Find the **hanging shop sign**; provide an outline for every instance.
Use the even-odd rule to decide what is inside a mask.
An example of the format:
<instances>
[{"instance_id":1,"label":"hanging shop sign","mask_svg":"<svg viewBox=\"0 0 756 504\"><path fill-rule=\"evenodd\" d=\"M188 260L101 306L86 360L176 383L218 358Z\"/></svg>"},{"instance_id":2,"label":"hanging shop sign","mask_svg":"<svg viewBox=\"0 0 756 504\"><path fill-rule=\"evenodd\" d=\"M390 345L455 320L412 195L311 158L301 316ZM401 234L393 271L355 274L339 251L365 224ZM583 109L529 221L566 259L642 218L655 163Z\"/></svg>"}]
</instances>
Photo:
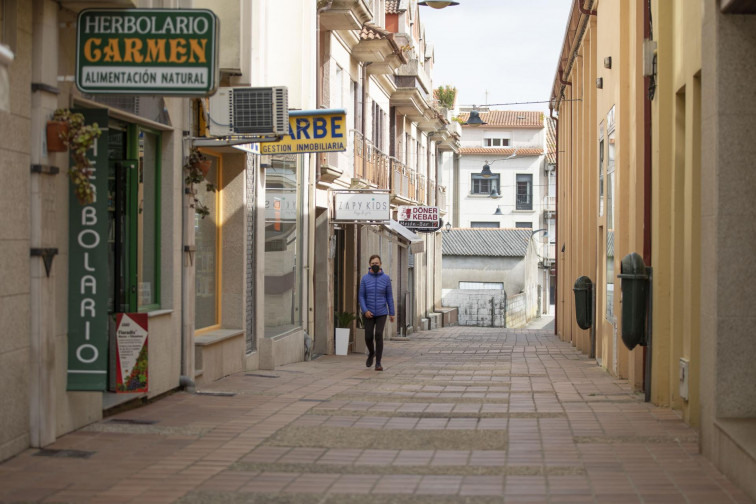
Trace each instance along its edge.
<instances>
[{"instance_id":1,"label":"hanging shop sign","mask_svg":"<svg viewBox=\"0 0 756 504\"><path fill-rule=\"evenodd\" d=\"M387 192L383 193L371 192L334 192L334 221L340 221L363 222L373 221L388 222L390 218L390 212L389 195Z\"/></svg>"},{"instance_id":2,"label":"hanging shop sign","mask_svg":"<svg viewBox=\"0 0 756 504\"><path fill-rule=\"evenodd\" d=\"M78 390L103 391L107 389L108 353L108 295L111 291L108 260L109 253L108 232L108 114L107 109L76 109L84 115L85 124L97 123L103 132L87 155L92 164L90 180L94 187L95 201L87 205L80 205L73 191L74 186L70 183L69 208L69 234L68 329L68 349L67 390Z\"/></svg>"},{"instance_id":3,"label":"hanging shop sign","mask_svg":"<svg viewBox=\"0 0 756 504\"><path fill-rule=\"evenodd\" d=\"M77 40L75 78L77 88L84 93L96 94L103 93L206 96L214 93L218 82L218 18L212 11L203 9L87 9L80 12L77 23Z\"/></svg>"},{"instance_id":4,"label":"hanging shop sign","mask_svg":"<svg viewBox=\"0 0 756 504\"><path fill-rule=\"evenodd\" d=\"M432 206L398 206L398 222L404 227L413 231L422 232L430 232L438 230L441 225L441 221L438 207Z\"/></svg>"},{"instance_id":5,"label":"hanging shop sign","mask_svg":"<svg viewBox=\"0 0 756 504\"><path fill-rule=\"evenodd\" d=\"M148 315L144 313L117 313L116 318L116 347L117 355L116 364L117 368L116 377L116 393L136 393L148 391Z\"/></svg>"},{"instance_id":6,"label":"hanging shop sign","mask_svg":"<svg viewBox=\"0 0 756 504\"><path fill-rule=\"evenodd\" d=\"M263 142L260 148L262 154L293 154L346 151L347 147L346 124L346 111L341 109L333 109L331 110L301 111L289 111L289 134L283 136L281 140L274 142Z\"/></svg>"}]
</instances>

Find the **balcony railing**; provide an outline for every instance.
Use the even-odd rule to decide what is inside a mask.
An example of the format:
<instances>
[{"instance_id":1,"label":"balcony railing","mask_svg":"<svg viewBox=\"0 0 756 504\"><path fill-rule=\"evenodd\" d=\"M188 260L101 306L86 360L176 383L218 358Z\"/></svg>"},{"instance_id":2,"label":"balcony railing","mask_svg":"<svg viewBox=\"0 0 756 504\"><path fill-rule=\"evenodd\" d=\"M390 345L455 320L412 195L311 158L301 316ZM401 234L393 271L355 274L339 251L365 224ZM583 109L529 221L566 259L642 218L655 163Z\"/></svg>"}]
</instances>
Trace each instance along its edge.
<instances>
[{"instance_id":1,"label":"balcony railing","mask_svg":"<svg viewBox=\"0 0 756 504\"><path fill-rule=\"evenodd\" d=\"M421 205L427 205L426 177L423 175L418 175L417 190L415 200Z\"/></svg>"},{"instance_id":2,"label":"balcony railing","mask_svg":"<svg viewBox=\"0 0 756 504\"><path fill-rule=\"evenodd\" d=\"M365 139L361 133L354 131L354 150L355 154L354 158L355 164L354 169L355 177L362 179L374 185L378 188L385 189L389 189L389 157L374 146L370 141Z\"/></svg>"}]
</instances>

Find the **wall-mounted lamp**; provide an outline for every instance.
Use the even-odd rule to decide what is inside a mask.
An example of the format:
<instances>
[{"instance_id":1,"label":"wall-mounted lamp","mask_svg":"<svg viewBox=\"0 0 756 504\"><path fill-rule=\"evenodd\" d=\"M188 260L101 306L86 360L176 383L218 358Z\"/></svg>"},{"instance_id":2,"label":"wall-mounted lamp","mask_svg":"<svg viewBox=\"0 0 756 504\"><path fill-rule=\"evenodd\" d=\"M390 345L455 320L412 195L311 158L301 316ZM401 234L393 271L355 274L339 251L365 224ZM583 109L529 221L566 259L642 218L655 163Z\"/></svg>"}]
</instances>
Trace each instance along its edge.
<instances>
[{"instance_id":1,"label":"wall-mounted lamp","mask_svg":"<svg viewBox=\"0 0 756 504\"><path fill-rule=\"evenodd\" d=\"M596 86L598 89L602 89L603 87L603 78L600 77L596 79Z\"/></svg>"},{"instance_id":2,"label":"wall-mounted lamp","mask_svg":"<svg viewBox=\"0 0 756 504\"><path fill-rule=\"evenodd\" d=\"M489 165L494 163L494 162L507 160L515 158L517 155L517 150L516 148L512 155L511 155L506 158L497 159L490 161L484 161L484 165L480 174L483 178L490 178L493 174ZM497 196L498 198L498 193Z\"/></svg>"},{"instance_id":3,"label":"wall-mounted lamp","mask_svg":"<svg viewBox=\"0 0 756 504\"><path fill-rule=\"evenodd\" d=\"M493 214L494 215L503 215L502 211L501 210L500 206L497 206L497 208Z\"/></svg>"},{"instance_id":4,"label":"wall-mounted lamp","mask_svg":"<svg viewBox=\"0 0 756 504\"><path fill-rule=\"evenodd\" d=\"M531 237L540 232L545 232L545 236L548 236L548 229L546 228L540 228L542 229L538 229L531 232Z\"/></svg>"},{"instance_id":5,"label":"wall-mounted lamp","mask_svg":"<svg viewBox=\"0 0 756 504\"><path fill-rule=\"evenodd\" d=\"M451 230L452 226L453 225L449 222L448 221L445 225L445 229L447 233Z\"/></svg>"},{"instance_id":6,"label":"wall-mounted lamp","mask_svg":"<svg viewBox=\"0 0 756 504\"><path fill-rule=\"evenodd\" d=\"M499 198L500 196L500 195L496 187L492 183L492 187L490 193L490 197L493 198Z\"/></svg>"},{"instance_id":7,"label":"wall-mounted lamp","mask_svg":"<svg viewBox=\"0 0 756 504\"><path fill-rule=\"evenodd\" d=\"M604 64L604 68L611 69L612 67L612 57L610 56L606 57L605 56L603 63Z\"/></svg>"},{"instance_id":8,"label":"wall-mounted lamp","mask_svg":"<svg viewBox=\"0 0 756 504\"><path fill-rule=\"evenodd\" d=\"M456 1L444 0L424 0L419 2L418 1L418 5L423 6L427 6L431 7L435 9L442 9L449 6L455 6L460 3Z\"/></svg>"},{"instance_id":9,"label":"wall-mounted lamp","mask_svg":"<svg viewBox=\"0 0 756 504\"><path fill-rule=\"evenodd\" d=\"M463 123L463 125L472 126L478 126L488 124L480 118L480 113L474 109L470 111L468 121Z\"/></svg>"}]
</instances>

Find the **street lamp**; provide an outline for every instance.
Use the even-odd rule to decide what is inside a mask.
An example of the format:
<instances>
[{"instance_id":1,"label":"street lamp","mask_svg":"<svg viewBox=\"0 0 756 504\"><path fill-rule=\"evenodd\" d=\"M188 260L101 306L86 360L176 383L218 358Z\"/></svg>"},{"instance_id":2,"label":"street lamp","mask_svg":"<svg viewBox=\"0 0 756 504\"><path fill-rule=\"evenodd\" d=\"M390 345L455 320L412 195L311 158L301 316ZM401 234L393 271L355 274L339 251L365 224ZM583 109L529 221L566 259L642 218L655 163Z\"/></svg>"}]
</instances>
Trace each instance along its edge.
<instances>
[{"instance_id":1,"label":"street lamp","mask_svg":"<svg viewBox=\"0 0 756 504\"><path fill-rule=\"evenodd\" d=\"M470 126L478 126L488 124L482 120L478 111L473 106L473 110L470 111L469 116L467 121L463 123L463 125Z\"/></svg>"},{"instance_id":2,"label":"street lamp","mask_svg":"<svg viewBox=\"0 0 756 504\"><path fill-rule=\"evenodd\" d=\"M483 178L489 178L493 175L489 164L493 164L494 162L508 160L517 157L517 150L516 148L512 155L511 155L506 158L497 159L493 160L489 163L489 161L484 161L483 169L480 174Z\"/></svg>"},{"instance_id":3,"label":"street lamp","mask_svg":"<svg viewBox=\"0 0 756 504\"><path fill-rule=\"evenodd\" d=\"M445 229L447 233L451 230L452 226L453 225L449 222L448 221L445 225Z\"/></svg>"},{"instance_id":4,"label":"street lamp","mask_svg":"<svg viewBox=\"0 0 756 504\"><path fill-rule=\"evenodd\" d=\"M493 214L494 215L503 215L502 211L501 210L500 205L497 205L497 208Z\"/></svg>"},{"instance_id":5,"label":"street lamp","mask_svg":"<svg viewBox=\"0 0 756 504\"><path fill-rule=\"evenodd\" d=\"M456 1L444 0L423 0L418 3L418 5L423 6L427 6L431 7L435 9L442 9L448 6L455 6L460 3Z\"/></svg>"}]
</instances>

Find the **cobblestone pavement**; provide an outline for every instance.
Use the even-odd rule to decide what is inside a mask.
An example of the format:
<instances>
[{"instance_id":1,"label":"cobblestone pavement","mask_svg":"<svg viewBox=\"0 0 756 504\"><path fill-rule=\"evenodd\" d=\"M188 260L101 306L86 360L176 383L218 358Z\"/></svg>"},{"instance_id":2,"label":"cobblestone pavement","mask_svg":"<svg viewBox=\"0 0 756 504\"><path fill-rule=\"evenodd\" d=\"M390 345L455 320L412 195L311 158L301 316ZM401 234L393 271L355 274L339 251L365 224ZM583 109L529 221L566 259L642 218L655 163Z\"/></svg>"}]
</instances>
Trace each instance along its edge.
<instances>
[{"instance_id":1,"label":"cobblestone pavement","mask_svg":"<svg viewBox=\"0 0 756 504\"><path fill-rule=\"evenodd\" d=\"M179 391L145 406L120 413L65 436L44 451L30 450L0 465L0 502L187 504L214 503L484 503L745 503L752 502L698 453L696 431L686 426L674 411L649 405L623 381L614 379L566 343L560 342L547 327L535 330L512 330L469 327L452 327L417 333L405 340L387 342L382 373L366 368L363 355L328 356L267 371L249 371L220 380L194 394Z\"/></svg>"}]
</instances>

